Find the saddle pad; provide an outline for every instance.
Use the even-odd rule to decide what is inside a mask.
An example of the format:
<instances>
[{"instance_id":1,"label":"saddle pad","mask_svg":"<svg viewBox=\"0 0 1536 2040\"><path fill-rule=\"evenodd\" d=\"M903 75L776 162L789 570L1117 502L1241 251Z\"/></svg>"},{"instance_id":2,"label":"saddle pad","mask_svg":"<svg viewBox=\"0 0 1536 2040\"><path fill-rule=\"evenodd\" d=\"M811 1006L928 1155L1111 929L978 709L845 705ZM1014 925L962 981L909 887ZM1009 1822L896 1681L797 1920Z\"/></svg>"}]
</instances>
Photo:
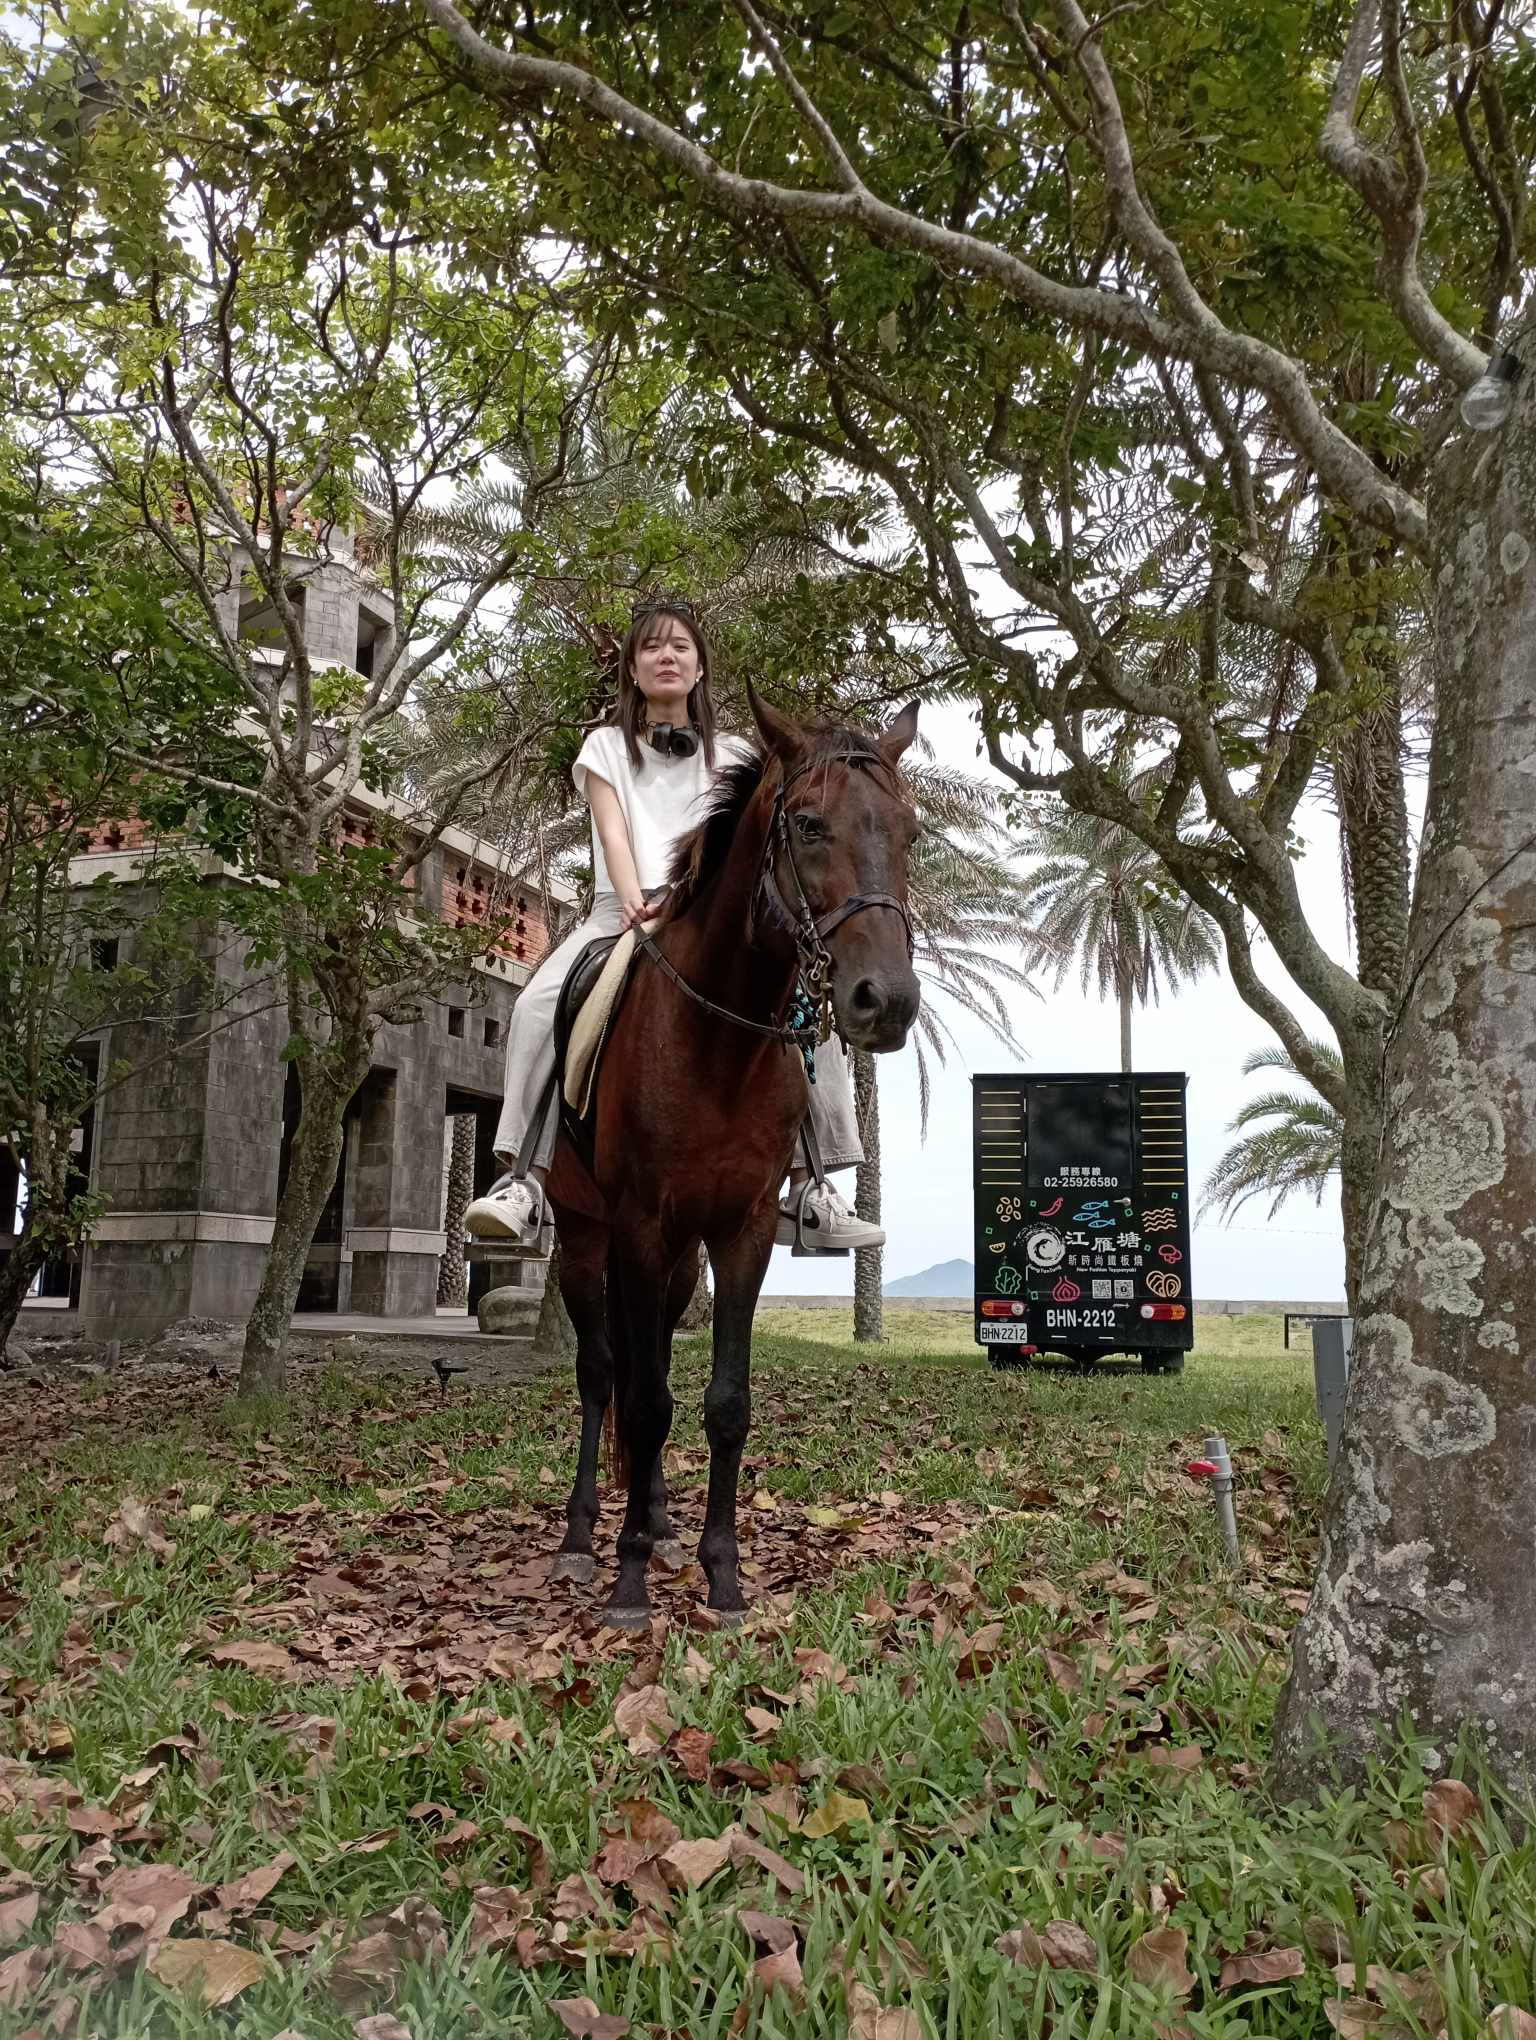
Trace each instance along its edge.
<instances>
[{"instance_id":1,"label":"saddle pad","mask_svg":"<svg viewBox=\"0 0 1536 2040\"><path fill-rule=\"evenodd\" d=\"M620 998L636 949L636 932L631 927L618 938L590 992L573 1021L565 1059L563 1089L564 1100L579 1118L585 1118L591 1107L599 1051ZM647 933L656 923L651 922L644 924Z\"/></svg>"}]
</instances>

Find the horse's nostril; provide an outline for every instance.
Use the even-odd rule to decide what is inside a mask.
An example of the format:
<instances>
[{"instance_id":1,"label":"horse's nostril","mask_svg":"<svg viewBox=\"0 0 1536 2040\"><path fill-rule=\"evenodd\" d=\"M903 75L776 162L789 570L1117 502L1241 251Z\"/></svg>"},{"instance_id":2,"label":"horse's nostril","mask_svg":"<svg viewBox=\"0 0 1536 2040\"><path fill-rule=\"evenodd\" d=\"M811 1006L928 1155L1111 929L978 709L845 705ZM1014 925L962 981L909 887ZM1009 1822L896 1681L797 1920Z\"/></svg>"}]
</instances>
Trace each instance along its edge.
<instances>
[{"instance_id":1,"label":"horse's nostril","mask_svg":"<svg viewBox=\"0 0 1536 2040\"><path fill-rule=\"evenodd\" d=\"M878 1014L883 1004L882 994L873 979L866 977L857 982L853 989L851 1004L857 1012L870 1015Z\"/></svg>"}]
</instances>

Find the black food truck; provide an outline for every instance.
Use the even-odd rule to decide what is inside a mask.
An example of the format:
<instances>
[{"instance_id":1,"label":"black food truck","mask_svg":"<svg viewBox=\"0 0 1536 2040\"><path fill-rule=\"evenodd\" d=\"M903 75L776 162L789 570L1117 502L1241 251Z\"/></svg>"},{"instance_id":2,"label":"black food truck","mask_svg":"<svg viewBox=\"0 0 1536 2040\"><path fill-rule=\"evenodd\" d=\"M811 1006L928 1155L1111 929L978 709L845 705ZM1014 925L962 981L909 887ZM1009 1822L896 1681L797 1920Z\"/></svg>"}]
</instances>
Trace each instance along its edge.
<instances>
[{"instance_id":1,"label":"black food truck","mask_svg":"<svg viewBox=\"0 0 1536 2040\"><path fill-rule=\"evenodd\" d=\"M1138 1356L1146 1372L1180 1372L1194 1340L1184 1073L1004 1075L974 1077L975 1338L997 1367L1038 1352L1084 1362L1120 1353Z\"/></svg>"}]
</instances>

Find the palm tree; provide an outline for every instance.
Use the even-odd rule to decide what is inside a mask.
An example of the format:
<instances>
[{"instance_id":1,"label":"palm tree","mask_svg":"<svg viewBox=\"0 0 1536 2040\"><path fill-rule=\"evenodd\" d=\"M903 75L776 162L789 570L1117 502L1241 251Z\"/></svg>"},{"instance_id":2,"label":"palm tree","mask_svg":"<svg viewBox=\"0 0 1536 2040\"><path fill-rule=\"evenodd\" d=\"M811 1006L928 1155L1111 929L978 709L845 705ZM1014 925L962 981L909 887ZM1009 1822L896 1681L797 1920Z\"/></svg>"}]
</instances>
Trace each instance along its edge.
<instances>
[{"instance_id":1,"label":"palm tree","mask_svg":"<svg viewBox=\"0 0 1536 2040\"><path fill-rule=\"evenodd\" d=\"M1025 882L1009 861L997 793L985 782L954 770L916 762L907 772L923 825L912 859L910 899L917 942L914 960L925 990L914 1039L918 1067L921 1131L926 1136L931 1085L929 1056L942 1067L953 1038L942 1014L946 998L983 1022L1012 1055L1024 1054L1012 1030L1013 993L1036 990L1028 972L1016 959L1022 941L1032 955L1040 946L1024 931L1026 900ZM882 1202L877 1064L875 1057L857 1052L853 1059L854 1090L865 1160L858 1171L855 1206L860 1217L878 1224ZM854 1337L861 1343L883 1339L883 1248L856 1251Z\"/></svg>"},{"instance_id":2,"label":"palm tree","mask_svg":"<svg viewBox=\"0 0 1536 2040\"><path fill-rule=\"evenodd\" d=\"M1119 1007L1121 1070L1131 1071L1133 1007L1157 1002L1161 983L1172 989L1217 966L1222 955L1217 927L1208 915L1172 890L1157 856L1118 825L1056 805L1035 808L1019 848L1022 855L1038 860L1023 880L1031 929L1040 946L1055 957L1055 985L1061 986L1076 956L1084 993L1095 986L1101 998L1113 997Z\"/></svg>"},{"instance_id":3,"label":"palm tree","mask_svg":"<svg viewBox=\"0 0 1536 2040\"><path fill-rule=\"evenodd\" d=\"M1215 1208L1227 1219L1253 1195L1268 1195L1270 1218L1291 1194L1307 1190L1320 1206L1330 1181L1341 1172L1343 1117L1312 1088L1282 1048L1274 1046L1251 1053L1242 1064L1245 1076L1268 1068L1282 1071L1303 1088L1270 1090L1242 1107L1229 1126L1229 1132L1243 1135L1222 1154L1204 1185L1202 1209ZM1335 1045L1314 1039L1310 1046L1318 1059L1342 1074L1342 1059Z\"/></svg>"}]
</instances>

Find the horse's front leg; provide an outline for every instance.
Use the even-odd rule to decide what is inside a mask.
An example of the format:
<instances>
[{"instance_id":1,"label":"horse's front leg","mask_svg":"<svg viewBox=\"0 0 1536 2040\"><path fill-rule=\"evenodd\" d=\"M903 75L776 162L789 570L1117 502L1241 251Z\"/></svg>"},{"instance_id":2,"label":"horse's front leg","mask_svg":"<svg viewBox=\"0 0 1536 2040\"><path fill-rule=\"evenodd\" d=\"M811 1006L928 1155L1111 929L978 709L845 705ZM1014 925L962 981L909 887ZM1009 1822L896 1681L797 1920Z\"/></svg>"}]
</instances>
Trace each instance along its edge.
<instances>
[{"instance_id":1,"label":"horse's front leg","mask_svg":"<svg viewBox=\"0 0 1536 2040\"><path fill-rule=\"evenodd\" d=\"M685 1563L685 1551L670 1520L663 1454L658 1456L652 1485L650 1527L653 1540L653 1555L666 1569L675 1571ZM691 1241L674 1268L666 1298L664 1332L666 1351L670 1354L670 1342L693 1295L699 1276L698 1241Z\"/></svg>"},{"instance_id":2,"label":"horse's front leg","mask_svg":"<svg viewBox=\"0 0 1536 2040\"><path fill-rule=\"evenodd\" d=\"M603 1618L612 1625L631 1630L646 1627L651 1613L645 1576L655 1541L652 1525L658 1492L665 1508L665 1490L661 1483L661 1459L674 1410L669 1383L671 1326L665 1315L670 1268L660 1269L653 1258L615 1247L609 1261L609 1281L614 1287L612 1323L623 1350L616 1355L617 1410L621 1447L628 1462L629 1482L625 1514L618 1540L619 1573Z\"/></svg>"},{"instance_id":3,"label":"horse's front leg","mask_svg":"<svg viewBox=\"0 0 1536 2040\"><path fill-rule=\"evenodd\" d=\"M746 1606L740 1587L736 1518L740 1462L751 1422L750 1381L751 1335L756 1306L770 1260L777 1219L777 1187L772 1188L739 1233L723 1244L710 1243L715 1282L713 1365L703 1411L710 1452L710 1470L705 1524L698 1552L709 1581L708 1606L727 1617L739 1616Z\"/></svg>"},{"instance_id":4,"label":"horse's front leg","mask_svg":"<svg viewBox=\"0 0 1536 2040\"><path fill-rule=\"evenodd\" d=\"M606 1320L605 1289L608 1238L606 1225L576 1214L560 1216L560 1291L577 1337L576 1373L582 1411L582 1426L576 1478L566 1507L567 1531L551 1568L551 1579L589 1583L595 1575L593 1535L598 1515L597 1468L603 1422L613 1391L613 1359Z\"/></svg>"}]
</instances>

